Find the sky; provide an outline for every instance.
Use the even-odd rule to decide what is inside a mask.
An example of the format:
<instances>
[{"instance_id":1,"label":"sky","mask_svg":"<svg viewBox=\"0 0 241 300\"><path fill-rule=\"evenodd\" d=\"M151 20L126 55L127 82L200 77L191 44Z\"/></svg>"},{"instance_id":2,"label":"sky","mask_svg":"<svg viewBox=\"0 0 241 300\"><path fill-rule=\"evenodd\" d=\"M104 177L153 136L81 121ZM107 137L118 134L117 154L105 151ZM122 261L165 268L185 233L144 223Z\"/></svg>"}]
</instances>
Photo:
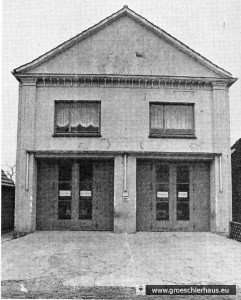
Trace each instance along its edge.
<instances>
[{"instance_id":1,"label":"sky","mask_svg":"<svg viewBox=\"0 0 241 300\"><path fill-rule=\"evenodd\" d=\"M214 63L232 73L233 77L240 78L229 90L231 124L231 145L241 137L241 0L235 0L37 0L3 0L2 7L2 126L1 134L2 138L2 166L15 164L16 155L17 133L18 93L18 82L11 73L12 70L34 59L97 23L120 9L125 5L147 19Z\"/></svg>"}]
</instances>

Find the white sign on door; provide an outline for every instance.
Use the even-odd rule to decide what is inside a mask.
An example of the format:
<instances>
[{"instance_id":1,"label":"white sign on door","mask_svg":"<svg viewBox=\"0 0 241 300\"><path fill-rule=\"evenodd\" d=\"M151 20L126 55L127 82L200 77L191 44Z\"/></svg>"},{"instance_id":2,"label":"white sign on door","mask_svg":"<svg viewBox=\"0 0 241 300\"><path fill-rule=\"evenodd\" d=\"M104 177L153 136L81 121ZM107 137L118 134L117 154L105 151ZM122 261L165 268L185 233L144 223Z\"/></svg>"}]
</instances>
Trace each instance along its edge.
<instances>
[{"instance_id":1,"label":"white sign on door","mask_svg":"<svg viewBox=\"0 0 241 300\"><path fill-rule=\"evenodd\" d=\"M181 198L187 198L188 197L188 193L186 192L178 192L178 197Z\"/></svg>"},{"instance_id":2,"label":"white sign on door","mask_svg":"<svg viewBox=\"0 0 241 300\"><path fill-rule=\"evenodd\" d=\"M71 191L67 190L60 190L59 192L59 196L67 197L71 196Z\"/></svg>"},{"instance_id":3,"label":"white sign on door","mask_svg":"<svg viewBox=\"0 0 241 300\"><path fill-rule=\"evenodd\" d=\"M91 191L80 191L80 196L83 197L91 197Z\"/></svg>"},{"instance_id":4,"label":"white sign on door","mask_svg":"<svg viewBox=\"0 0 241 300\"><path fill-rule=\"evenodd\" d=\"M157 197L162 198L168 198L168 192L163 192L162 190L161 192L157 192Z\"/></svg>"}]
</instances>

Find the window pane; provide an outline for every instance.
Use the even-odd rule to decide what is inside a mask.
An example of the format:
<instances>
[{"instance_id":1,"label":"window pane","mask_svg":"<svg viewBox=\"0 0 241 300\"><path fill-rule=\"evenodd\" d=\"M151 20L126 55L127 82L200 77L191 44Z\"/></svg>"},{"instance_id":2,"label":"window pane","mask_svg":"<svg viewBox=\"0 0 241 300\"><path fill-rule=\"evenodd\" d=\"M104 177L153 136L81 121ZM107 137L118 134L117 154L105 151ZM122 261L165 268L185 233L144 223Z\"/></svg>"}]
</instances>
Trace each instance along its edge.
<instances>
[{"instance_id":1,"label":"window pane","mask_svg":"<svg viewBox=\"0 0 241 300\"><path fill-rule=\"evenodd\" d=\"M165 117L165 129L169 129L188 130L192 130L193 128L193 106L187 105L165 105L165 109L164 113Z\"/></svg>"},{"instance_id":2,"label":"window pane","mask_svg":"<svg viewBox=\"0 0 241 300\"><path fill-rule=\"evenodd\" d=\"M181 165L177 166L177 183L189 183L189 166L185 165Z\"/></svg>"},{"instance_id":3,"label":"window pane","mask_svg":"<svg viewBox=\"0 0 241 300\"><path fill-rule=\"evenodd\" d=\"M150 108L150 128L151 134L156 135L161 134L159 135L184 134L194 134L194 112L193 105L179 104L159 104L151 103Z\"/></svg>"},{"instance_id":4,"label":"window pane","mask_svg":"<svg viewBox=\"0 0 241 300\"><path fill-rule=\"evenodd\" d=\"M64 181L60 182L59 183L59 190L68 191L72 190L71 189L71 182L67 182Z\"/></svg>"},{"instance_id":5,"label":"window pane","mask_svg":"<svg viewBox=\"0 0 241 300\"><path fill-rule=\"evenodd\" d=\"M91 198L87 198L81 197L79 207L79 213L80 219L92 219L92 200Z\"/></svg>"},{"instance_id":6,"label":"window pane","mask_svg":"<svg viewBox=\"0 0 241 300\"><path fill-rule=\"evenodd\" d=\"M156 166L156 216L156 220L169 220L169 165L160 164Z\"/></svg>"},{"instance_id":7,"label":"window pane","mask_svg":"<svg viewBox=\"0 0 241 300\"><path fill-rule=\"evenodd\" d=\"M156 197L157 197L156 200L157 202L164 201L169 201L169 184L157 184Z\"/></svg>"},{"instance_id":8,"label":"window pane","mask_svg":"<svg viewBox=\"0 0 241 300\"><path fill-rule=\"evenodd\" d=\"M80 192L79 199L79 219L92 219L92 203L93 195L92 197L93 176L93 163L87 160L80 163L79 168L80 172L79 173L79 188Z\"/></svg>"},{"instance_id":9,"label":"window pane","mask_svg":"<svg viewBox=\"0 0 241 300\"><path fill-rule=\"evenodd\" d=\"M163 129L163 105L157 104L151 104L150 111L151 109L151 129L156 129L158 130Z\"/></svg>"},{"instance_id":10,"label":"window pane","mask_svg":"<svg viewBox=\"0 0 241 300\"><path fill-rule=\"evenodd\" d=\"M168 183L169 181L169 167L170 166L166 165L160 164L162 165L157 165L156 170L156 178L157 182Z\"/></svg>"},{"instance_id":11,"label":"window pane","mask_svg":"<svg viewBox=\"0 0 241 300\"><path fill-rule=\"evenodd\" d=\"M58 215L59 219L71 219L71 203L70 201L66 201L62 200L64 201L59 201L58 210Z\"/></svg>"},{"instance_id":12,"label":"window pane","mask_svg":"<svg viewBox=\"0 0 241 300\"><path fill-rule=\"evenodd\" d=\"M90 161L86 161L79 164L81 165L79 165L80 171L80 177L79 179L81 183L90 182L92 183L93 175L93 169L92 162Z\"/></svg>"},{"instance_id":13,"label":"window pane","mask_svg":"<svg viewBox=\"0 0 241 300\"><path fill-rule=\"evenodd\" d=\"M157 192L163 192L161 191L166 192L170 191L169 190L169 183L165 184L158 184L157 182Z\"/></svg>"},{"instance_id":14,"label":"window pane","mask_svg":"<svg viewBox=\"0 0 241 300\"><path fill-rule=\"evenodd\" d=\"M71 108L71 119L70 123L72 132L98 132L99 130L99 103L84 102L80 102L78 103L74 103Z\"/></svg>"},{"instance_id":15,"label":"window pane","mask_svg":"<svg viewBox=\"0 0 241 300\"><path fill-rule=\"evenodd\" d=\"M71 161L61 161L63 162L59 163L59 181L71 181L72 177L72 165Z\"/></svg>"},{"instance_id":16,"label":"window pane","mask_svg":"<svg viewBox=\"0 0 241 300\"><path fill-rule=\"evenodd\" d=\"M156 220L169 220L169 203L167 202L158 202L160 203L156 203Z\"/></svg>"},{"instance_id":17,"label":"window pane","mask_svg":"<svg viewBox=\"0 0 241 300\"><path fill-rule=\"evenodd\" d=\"M68 132L69 124L69 110L70 104L66 103L56 103L56 132Z\"/></svg>"},{"instance_id":18,"label":"window pane","mask_svg":"<svg viewBox=\"0 0 241 300\"><path fill-rule=\"evenodd\" d=\"M177 220L189 220L189 198L190 200L189 194L189 190L190 184L189 186L190 175L189 166L187 165L180 165L178 166L177 167Z\"/></svg>"},{"instance_id":19,"label":"window pane","mask_svg":"<svg viewBox=\"0 0 241 300\"><path fill-rule=\"evenodd\" d=\"M58 218L61 219L71 219L71 212L72 192L72 162L70 161L61 161L59 164L59 193L58 200L59 198L58 207Z\"/></svg>"},{"instance_id":20,"label":"window pane","mask_svg":"<svg viewBox=\"0 0 241 300\"><path fill-rule=\"evenodd\" d=\"M177 203L177 220L184 220L188 221L189 219L189 203L179 203L181 202Z\"/></svg>"}]
</instances>

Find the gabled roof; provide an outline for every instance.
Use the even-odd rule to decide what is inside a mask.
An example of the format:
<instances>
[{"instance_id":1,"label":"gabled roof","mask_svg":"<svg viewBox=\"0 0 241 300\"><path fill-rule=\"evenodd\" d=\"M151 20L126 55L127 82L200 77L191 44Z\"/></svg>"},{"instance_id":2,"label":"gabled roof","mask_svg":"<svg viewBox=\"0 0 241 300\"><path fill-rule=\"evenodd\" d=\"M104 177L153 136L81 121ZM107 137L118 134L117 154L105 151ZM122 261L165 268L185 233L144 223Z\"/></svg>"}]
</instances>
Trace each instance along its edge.
<instances>
[{"instance_id":1,"label":"gabled roof","mask_svg":"<svg viewBox=\"0 0 241 300\"><path fill-rule=\"evenodd\" d=\"M13 70L13 74L22 73L30 70L48 60L61 53L75 44L93 34L97 31L106 26L110 24L119 18L126 15L153 32L160 37L164 38L170 43L208 68L217 74L221 77L228 78L232 78L232 74L219 67L190 48L163 30L153 24L152 23L136 13L132 10L127 7L129 6L124 6L123 8L100 22L65 42L34 60Z\"/></svg>"},{"instance_id":2,"label":"gabled roof","mask_svg":"<svg viewBox=\"0 0 241 300\"><path fill-rule=\"evenodd\" d=\"M13 181L9 178L7 176L4 172L5 171L1 170L1 185L4 186L13 186L13 187L15 186Z\"/></svg>"}]
</instances>

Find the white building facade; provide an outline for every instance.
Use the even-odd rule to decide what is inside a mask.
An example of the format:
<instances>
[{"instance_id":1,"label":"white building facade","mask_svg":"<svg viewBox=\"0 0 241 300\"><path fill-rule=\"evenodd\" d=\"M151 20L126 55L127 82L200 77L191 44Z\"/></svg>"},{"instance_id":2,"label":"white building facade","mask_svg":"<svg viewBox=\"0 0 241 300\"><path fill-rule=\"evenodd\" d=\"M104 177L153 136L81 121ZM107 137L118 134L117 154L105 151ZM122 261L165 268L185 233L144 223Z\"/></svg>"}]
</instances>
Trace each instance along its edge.
<instances>
[{"instance_id":1,"label":"white building facade","mask_svg":"<svg viewBox=\"0 0 241 300\"><path fill-rule=\"evenodd\" d=\"M228 89L236 80L231 74L215 65L125 6L124 8L87 30L31 62L14 70L13 74L19 81L19 105L15 212L15 227L17 231L29 232L37 230L107 230L117 233L143 231L199 231L228 232L231 215L231 186L229 108Z\"/></svg>"}]
</instances>

